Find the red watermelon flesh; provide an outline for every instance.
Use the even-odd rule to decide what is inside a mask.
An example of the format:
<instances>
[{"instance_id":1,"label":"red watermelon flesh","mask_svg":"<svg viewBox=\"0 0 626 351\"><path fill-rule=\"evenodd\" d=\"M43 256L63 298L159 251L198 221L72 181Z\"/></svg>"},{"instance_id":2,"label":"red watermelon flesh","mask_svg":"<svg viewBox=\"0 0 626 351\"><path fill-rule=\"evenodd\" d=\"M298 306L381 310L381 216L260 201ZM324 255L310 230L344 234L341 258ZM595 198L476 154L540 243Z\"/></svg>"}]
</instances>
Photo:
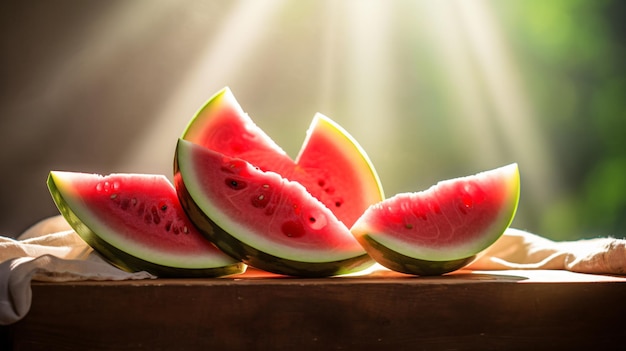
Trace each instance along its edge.
<instances>
[{"instance_id":1,"label":"red watermelon flesh","mask_svg":"<svg viewBox=\"0 0 626 351\"><path fill-rule=\"evenodd\" d=\"M146 270L159 276L215 276L242 272L246 268L243 264L220 251L197 230L182 208L173 185L163 175L131 174L113 174L106 176L73 172L52 171L49 176L48 186L55 202L60 211L76 231L85 241L115 264L128 270Z\"/></svg>"},{"instance_id":2,"label":"red watermelon flesh","mask_svg":"<svg viewBox=\"0 0 626 351\"><path fill-rule=\"evenodd\" d=\"M259 128L243 110L230 90L225 88L210 99L191 121L183 134L182 138L223 154L239 158L251 163L262 170L275 172L287 179L299 182L315 197L332 210L336 217L350 227L369 205L380 202L384 197L380 180L368 156L358 143L340 126L329 118L321 114L316 114L308 130L302 147L295 161L290 158L272 139Z\"/></svg>"},{"instance_id":3,"label":"red watermelon flesh","mask_svg":"<svg viewBox=\"0 0 626 351\"><path fill-rule=\"evenodd\" d=\"M370 207L354 225L351 230L363 245L372 250L373 242L380 248L408 257L426 261L435 261L440 262L471 257L486 248L499 238L512 221L518 204L520 185L517 163L506 166L471 176L443 181L425 191L413 193L402 193Z\"/></svg>"},{"instance_id":4,"label":"red watermelon flesh","mask_svg":"<svg viewBox=\"0 0 626 351\"><path fill-rule=\"evenodd\" d=\"M331 211L309 193L300 183L287 180L276 173L263 171L241 159L230 157L181 139L177 145L175 183L183 206L198 228L205 229L205 233L220 249L254 267L279 274L306 276L319 276L341 274L365 268L374 263L343 223L339 221Z\"/></svg>"},{"instance_id":5,"label":"red watermelon flesh","mask_svg":"<svg viewBox=\"0 0 626 351\"><path fill-rule=\"evenodd\" d=\"M253 164L263 170L271 170L281 174L292 174L294 166L294 162L262 129L257 126L243 110L230 90L225 88L212 97L194 116L185 130L182 138L193 142L226 155L241 158Z\"/></svg>"}]
</instances>

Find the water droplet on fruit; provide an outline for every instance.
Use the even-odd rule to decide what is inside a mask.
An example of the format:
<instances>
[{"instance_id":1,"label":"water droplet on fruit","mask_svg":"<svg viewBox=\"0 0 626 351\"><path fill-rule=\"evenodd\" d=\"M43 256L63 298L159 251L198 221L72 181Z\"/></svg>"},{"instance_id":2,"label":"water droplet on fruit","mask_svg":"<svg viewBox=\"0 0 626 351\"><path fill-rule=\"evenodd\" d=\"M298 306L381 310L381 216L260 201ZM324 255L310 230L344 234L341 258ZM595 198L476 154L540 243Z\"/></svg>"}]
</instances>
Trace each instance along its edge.
<instances>
[{"instance_id":1,"label":"water droplet on fruit","mask_svg":"<svg viewBox=\"0 0 626 351\"><path fill-rule=\"evenodd\" d=\"M110 183L107 181L103 181L105 182L101 182L97 183L95 187L97 192L102 193L102 192L107 193L109 193L110 192L112 187Z\"/></svg>"},{"instance_id":2,"label":"water droplet on fruit","mask_svg":"<svg viewBox=\"0 0 626 351\"><path fill-rule=\"evenodd\" d=\"M302 223L294 221L285 221L281 227L282 233L288 237L293 237L295 238L303 236L305 233L304 227L303 227Z\"/></svg>"},{"instance_id":3,"label":"water droplet on fruit","mask_svg":"<svg viewBox=\"0 0 626 351\"><path fill-rule=\"evenodd\" d=\"M461 190L460 201L457 207L458 207L459 211L466 215L473 207L474 205L474 196L479 189L475 185L471 183L466 183Z\"/></svg>"},{"instance_id":4,"label":"water droplet on fruit","mask_svg":"<svg viewBox=\"0 0 626 351\"><path fill-rule=\"evenodd\" d=\"M236 180L232 178L227 178L225 181L226 185L235 190L241 190L247 187L247 183L243 181L239 180Z\"/></svg>"},{"instance_id":5,"label":"water droplet on fruit","mask_svg":"<svg viewBox=\"0 0 626 351\"><path fill-rule=\"evenodd\" d=\"M113 184L113 190L119 190L120 186L120 183L118 181L114 181Z\"/></svg>"},{"instance_id":6,"label":"water droplet on fruit","mask_svg":"<svg viewBox=\"0 0 626 351\"><path fill-rule=\"evenodd\" d=\"M463 197L460 204L458 206L459 210L464 214L466 214L471 210L473 206L473 201L472 203L471 197L467 196L467 198Z\"/></svg>"},{"instance_id":7,"label":"water droplet on fruit","mask_svg":"<svg viewBox=\"0 0 626 351\"><path fill-rule=\"evenodd\" d=\"M328 221L326 215L325 216L322 212L316 211L314 211L310 213L307 219L307 223L309 227L315 230L319 230L323 228L327 225Z\"/></svg>"},{"instance_id":8,"label":"water droplet on fruit","mask_svg":"<svg viewBox=\"0 0 626 351\"><path fill-rule=\"evenodd\" d=\"M462 204L468 209L473 207L473 199L471 195L469 194L463 194L461 200L462 200Z\"/></svg>"}]
</instances>

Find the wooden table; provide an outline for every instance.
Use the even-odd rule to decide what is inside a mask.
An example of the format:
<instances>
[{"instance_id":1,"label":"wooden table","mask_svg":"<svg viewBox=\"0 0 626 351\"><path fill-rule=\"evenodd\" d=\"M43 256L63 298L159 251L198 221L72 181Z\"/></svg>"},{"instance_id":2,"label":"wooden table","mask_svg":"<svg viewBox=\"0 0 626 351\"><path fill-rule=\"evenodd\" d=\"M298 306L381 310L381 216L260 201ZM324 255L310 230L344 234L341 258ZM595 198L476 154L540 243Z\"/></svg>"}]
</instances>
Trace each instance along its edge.
<instances>
[{"instance_id":1,"label":"wooden table","mask_svg":"<svg viewBox=\"0 0 626 351\"><path fill-rule=\"evenodd\" d=\"M214 279L163 279L115 282L100 282L32 283L33 299L31 311L22 321L2 329L2 349L29 350L57 350L67 349L90 350L192 350L196 349L211 350L424 350L435 349L458 350L528 350L587 349L591 350L626 349L626 277L599 276L560 271L459 271L442 277L417 277L380 271L361 276L314 279L300 279L276 276L252 270L244 276Z\"/></svg>"}]
</instances>

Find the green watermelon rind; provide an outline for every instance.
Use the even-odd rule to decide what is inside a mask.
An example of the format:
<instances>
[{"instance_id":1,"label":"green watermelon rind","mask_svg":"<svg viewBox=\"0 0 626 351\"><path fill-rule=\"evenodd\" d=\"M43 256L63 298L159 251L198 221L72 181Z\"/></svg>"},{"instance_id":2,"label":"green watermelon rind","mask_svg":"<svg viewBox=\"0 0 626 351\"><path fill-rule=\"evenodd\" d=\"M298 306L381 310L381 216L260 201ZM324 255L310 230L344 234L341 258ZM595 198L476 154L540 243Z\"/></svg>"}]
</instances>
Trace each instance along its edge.
<instances>
[{"instance_id":1,"label":"green watermelon rind","mask_svg":"<svg viewBox=\"0 0 626 351\"><path fill-rule=\"evenodd\" d=\"M343 259L339 259L330 261L312 262L290 259L269 254L243 242L223 229L205 214L204 210L197 205L182 181L177 181L177 188L180 194L181 203L196 226L205 236L224 252L242 261L252 267L277 274L311 278L332 276L352 273L361 271L373 265L374 261L367 253Z\"/></svg>"},{"instance_id":2,"label":"green watermelon rind","mask_svg":"<svg viewBox=\"0 0 626 351\"><path fill-rule=\"evenodd\" d=\"M346 251L311 250L299 249L287 244L282 245L272 240L266 240L252 229L240 224L228 217L220 207L214 203L210 197L204 194L199 184L203 182L202 175L194 169L194 164L190 160L195 144L185 140L180 139L176 149L176 154L174 164L174 181L181 204L186 209L192 203L205 214L214 224L223 229L225 233L243 242L254 243L254 247L263 252L269 253L282 251L280 258L294 261L317 262L338 261L363 255L365 251L355 240L352 250ZM319 204L320 210L327 211L328 217L333 216L331 212L318 200L311 196L301 184L284 179L279 174L272 172L260 172L269 177L280 179L284 186L299 188L311 201ZM204 227L196 223L196 227ZM193 219L198 217L189 216Z\"/></svg>"},{"instance_id":3,"label":"green watermelon rind","mask_svg":"<svg viewBox=\"0 0 626 351\"><path fill-rule=\"evenodd\" d=\"M280 274L310 276L320 276L329 275L331 271L335 274L352 273L366 268L374 263L365 250L356 240L353 246L350 250L335 251L331 250L306 250L287 245L282 245L270 240L266 240L255 232L253 228L249 228L231 219L203 193L198 184L201 184L201 175L196 172L191 161L180 162L181 159L189 160L191 156L193 143L180 138L176 150L174 166L174 181L181 204L194 224L219 248L224 252L248 264L257 268ZM328 211L327 216L332 217L332 213L320 202L308 193L301 184L289 181L272 172L263 172L282 179L286 186L297 187L313 202L318 203L321 210ZM280 267L290 266L291 271Z\"/></svg>"},{"instance_id":4,"label":"green watermelon rind","mask_svg":"<svg viewBox=\"0 0 626 351\"><path fill-rule=\"evenodd\" d=\"M414 275L425 276L431 276L440 275L458 270L466 266L476 259L476 254L465 258L443 261L436 261L420 259L404 255L381 244L366 234L360 237L360 241L364 246L371 249L367 251L374 260L383 266L397 272Z\"/></svg>"},{"instance_id":5,"label":"green watermelon rind","mask_svg":"<svg viewBox=\"0 0 626 351\"><path fill-rule=\"evenodd\" d=\"M199 208L218 226L222 228L225 232L243 242L251 244L261 251L287 260L302 261L314 263L319 262L338 261L362 255L366 252L355 240L353 247L349 250L336 251L315 249L309 250L294 247L288 244L281 244L271 240L267 240L257 233L254 228L250 228L230 218L221 207L215 204L209 196L205 195L200 185L204 182L201 173L196 171L191 160L193 150L197 145L180 138L177 148L175 160L175 185L179 195L184 194L188 195ZM265 172L256 170L260 174L277 179L281 181L283 188L287 187L295 191L299 191L313 203L318 204L320 211L325 212L327 217L333 217L332 212L320 202L306 191L300 183L287 180L283 178L277 173L269 171ZM346 234L350 235L350 240L354 240L346 227ZM184 186L186 191L181 193L180 189ZM186 160L184 163L179 160Z\"/></svg>"},{"instance_id":6,"label":"green watermelon rind","mask_svg":"<svg viewBox=\"0 0 626 351\"><path fill-rule=\"evenodd\" d=\"M507 179L507 199L491 225L483 231L483 235L477 239L453 246L439 247L418 246L410 244L396 237L389 235L379 228L371 228L362 222L367 221L368 211L356 222L351 231L367 249L371 256L374 250L367 246L368 242L375 241L378 245L405 257L428 261L446 261L464 259L472 256L487 248L497 240L512 223L517 209L520 193L520 179L518 165L514 163L509 165L492 170L479 173L465 178L489 177L502 177ZM461 180L462 178L441 181L426 192L435 191L437 187ZM361 238L366 235L370 238L365 243ZM378 207L384 203L373 205Z\"/></svg>"},{"instance_id":7,"label":"green watermelon rind","mask_svg":"<svg viewBox=\"0 0 626 351\"><path fill-rule=\"evenodd\" d=\"M226 255L221 255L217 257L193 257L176 254L157 253L126 240L115 240L120 238L78 202L71 199L56 175L63 172L51 171L48 177L47 186L59 211L68 223L83 240L106 260L122 270L133 272L140 271L145 271L160 277L217 277L243 273L246 269L246 265Z\"/></svg>"}]
</instances>

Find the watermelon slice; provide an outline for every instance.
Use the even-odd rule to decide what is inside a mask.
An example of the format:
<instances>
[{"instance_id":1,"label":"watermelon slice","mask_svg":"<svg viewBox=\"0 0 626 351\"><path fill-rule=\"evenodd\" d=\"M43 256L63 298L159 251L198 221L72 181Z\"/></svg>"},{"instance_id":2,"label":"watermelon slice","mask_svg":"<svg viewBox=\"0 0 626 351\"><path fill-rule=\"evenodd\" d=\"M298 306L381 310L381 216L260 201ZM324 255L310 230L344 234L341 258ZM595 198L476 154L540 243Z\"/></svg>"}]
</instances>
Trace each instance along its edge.
<instances>
[{"instance_id":1,"label":"watermelon slice","mask_svg":"<svg viewBox=\"0 0 626 351\"><path fill-rule=\"evenodd\" d=\"M227 156L180 138L176 149L174 182L183 206L191 219L201 231L223 251L251 266L267 271L285 275L311 277L329 276L359 271L372 265L373 261L342 222L325 206L315 198L298 182L290 181L271 171L266 172L241 159Z\"/></svg>"},{"instance_id":2,"label":"watermelon slice","mask_svg":"<svg viewBox=\"0 0 626 351\"><path fill-rule=\"evenodd\" d=\"M196 114L185 129L182 138L226 155L243 159L265 171L273 171L290 180L300 182L315 197L332 210L336 217L349 227L353 224L370 205L381 201L384 197L380 180L367 154L351 135L335 122L320 113L316 114L307 132L304 142L295 162L290 158L276 143L259 128L243 110L229 88L224 88L212 97Z\"/></svg>"},{"instance_id":3,"label":"watermelon slice","mask_svg":"<svg viewBox=\"0 0 626 351\"><path fill-rule=\"evenodd\" d=\"M422 275L438 275L462 268L473 260L474 256L497 240L512 221L517 208L520 190L520 178L517 164L511 164L506 166L471 176L443 181L423 192L400 194L369 207L351 229L352 233L366 249L371 256L382 265L399 272Z\"/></svg>"},{"instance_id":4,"label":"watermelon slice","mask_svg":"<svg viewBox=\"0 0 626 351\"><path fill-rule=\"evenodd\" d=\"M131 174L114 174L107 176L73 172L51 171L47 183L53 199L61 213L77 233L93 248L112 263L122 269L130 271L144 270L161 277L213 277L229 275L244 272L246 265L234 259L220 251L198 231L190 221L180 205L175 189L165 176L159 175Z\"/></svg>"}]
</instances>

